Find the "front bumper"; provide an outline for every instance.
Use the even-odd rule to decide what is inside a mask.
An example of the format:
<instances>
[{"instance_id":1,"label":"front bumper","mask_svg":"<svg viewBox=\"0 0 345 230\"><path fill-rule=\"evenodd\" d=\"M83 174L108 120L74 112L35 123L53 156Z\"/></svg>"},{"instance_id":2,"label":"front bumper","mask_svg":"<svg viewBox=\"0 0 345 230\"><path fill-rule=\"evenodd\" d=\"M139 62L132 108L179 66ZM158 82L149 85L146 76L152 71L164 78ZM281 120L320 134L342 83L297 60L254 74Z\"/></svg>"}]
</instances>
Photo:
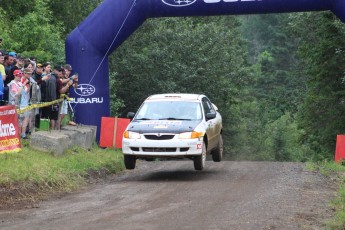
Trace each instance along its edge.
<instances>
[{"instance_id":1,"label":"front bumper","mask_svg":"<svg viewBox=\"0 0 345 230\"><path fill-rule=\"evenodd\" d=\"M202 147L203 141L199 139L178 139L176 135L173 139L167 140L151 140L147 139L142 135L140 139L131 139L123 138L122 145L122 150L123 154L139 156L144 157L186 157L190 156L201 155L202 151Z\"/></svg>"}]
</instances>

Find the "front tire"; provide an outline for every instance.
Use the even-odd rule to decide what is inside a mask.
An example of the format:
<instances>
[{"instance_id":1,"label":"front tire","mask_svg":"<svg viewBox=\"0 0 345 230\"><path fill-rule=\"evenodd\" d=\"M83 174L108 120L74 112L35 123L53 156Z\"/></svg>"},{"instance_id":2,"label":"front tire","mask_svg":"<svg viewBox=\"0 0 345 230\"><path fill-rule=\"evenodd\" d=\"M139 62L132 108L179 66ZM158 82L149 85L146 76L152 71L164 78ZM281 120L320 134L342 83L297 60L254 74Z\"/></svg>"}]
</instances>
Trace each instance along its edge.
<instances>
[{"instance_id":1,"label":"front tire","mask_svg":"<svg viewBox=\"0 0 345 230\"><path fill-rule=\"evenodd\" d=\"M135 168L136 162L136 157L131 155L124 155L124 162L126 169L127 169L131 170Z\"/></svg>"},{"instance_id":2,"label":"front tire","mask_svg":"<svg viewBox=\"0 0 345 230\"><path fill-rule=\"evenodd\" d=\"M202 154L194 157L193 159L194 163L194 166L195 170L201 170L199 171L203 170L204 166L205 166L206 158L206 145L204 141L203 143L202 150Z\"/></svg>"},{"instance_id":3,"label":"front tire","mask_svg":"<svg viewBox=\"0 0 345 230\"><path fill-rule=\"evenodd\" d=\"M222 135L220 134L217 147L211 152L213 161L216 162L220 162L222 160L223 156L223 142Z\"/></svg>"}]
</instances>

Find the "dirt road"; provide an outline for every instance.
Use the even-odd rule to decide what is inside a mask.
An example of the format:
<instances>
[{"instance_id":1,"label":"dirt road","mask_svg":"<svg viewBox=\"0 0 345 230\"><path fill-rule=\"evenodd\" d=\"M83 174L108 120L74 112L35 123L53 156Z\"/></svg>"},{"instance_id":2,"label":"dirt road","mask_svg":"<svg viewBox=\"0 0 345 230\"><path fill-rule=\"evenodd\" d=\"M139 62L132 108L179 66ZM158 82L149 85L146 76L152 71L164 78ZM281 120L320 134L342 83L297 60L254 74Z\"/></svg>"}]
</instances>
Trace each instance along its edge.
<instances>
[{"instance_id":1,"label":"dirt road","mask_svg":"<svg viewBox=\"0 0 345 230\"><path fill-rule=\"evenodd\" d=\"M204 171L194 171L192 161L181 161L149 162L139 161L137 169L116 175L102 184L95 185L85 191L41 203L38 208L12 211L0 211L0 229L60 229L96 229L137 230L141 229L150 230L200 229L204 230L237 229L323 229L324 221L330 218L334 213L329 207L329 203L335 196L337 187L330 180L315 172L310 172L304 169L304 165L300 163L236 162L227 161L218 163L207 161L207 165Z\"/></svg>"}]
</instances>

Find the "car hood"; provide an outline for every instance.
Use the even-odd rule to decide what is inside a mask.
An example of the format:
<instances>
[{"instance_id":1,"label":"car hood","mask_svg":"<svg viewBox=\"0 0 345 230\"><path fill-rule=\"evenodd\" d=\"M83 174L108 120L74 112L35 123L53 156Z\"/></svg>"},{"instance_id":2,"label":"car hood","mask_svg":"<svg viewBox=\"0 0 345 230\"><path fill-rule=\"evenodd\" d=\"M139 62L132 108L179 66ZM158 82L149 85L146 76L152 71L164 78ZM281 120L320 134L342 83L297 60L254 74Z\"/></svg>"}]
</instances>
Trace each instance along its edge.
<instances>
[{"instance_id":1,"label":"car hood","mask_svg":"<svg viewBox=\"0 0 345 230\"><path fill-rule=\"evenodd\" d=\"M128 129L128 131L132 131L140 133L175 133L190 132L194 130L198 124L200 124L201 120L134 120L129 124Z\"/></svg>"}]
</instances>

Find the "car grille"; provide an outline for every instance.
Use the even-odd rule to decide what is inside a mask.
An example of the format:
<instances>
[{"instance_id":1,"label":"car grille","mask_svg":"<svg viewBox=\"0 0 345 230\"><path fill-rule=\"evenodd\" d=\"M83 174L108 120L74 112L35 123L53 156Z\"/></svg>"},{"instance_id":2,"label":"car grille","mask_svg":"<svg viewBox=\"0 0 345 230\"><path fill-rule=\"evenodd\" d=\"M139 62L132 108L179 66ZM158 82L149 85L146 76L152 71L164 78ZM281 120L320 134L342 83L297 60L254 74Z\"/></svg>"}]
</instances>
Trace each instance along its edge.
<instances>
[{"instance_id":1,"label":"car grille","mask_svg":"<svg viewBox=\"0 0 345 230\"><path fill-rule=\"evenodd\" d=\"M176 148L153 148L146 147L142 148L143 150L143 152L176 152Z\"/></svg>"},{"instance_id":2,"label":"car grille","mask_svg":"<svg viewBox=\"0 0 345 230\"><path fill-rule=\"evenodd\" d=\"M165 148L149 147L143 147L142 150L144 152L175 152L179 149L175 148ZM140 148L138 147L130 147L132 151L136 152L140 151ZM190 149L187 147L183 148L180 148L180 152L186 152Z\"/></svg>"},{"instance_id":3,"label":"car grille","mask_svg":"<svg viewBox=\"0 0 345 230\"><path fill-rule=\"evenodd\" d=\"M173 139L175 135L155 135L149 134L151 135L144 135L146 139L151 140L168 140Z\"/></svg>"}]
</instances>

